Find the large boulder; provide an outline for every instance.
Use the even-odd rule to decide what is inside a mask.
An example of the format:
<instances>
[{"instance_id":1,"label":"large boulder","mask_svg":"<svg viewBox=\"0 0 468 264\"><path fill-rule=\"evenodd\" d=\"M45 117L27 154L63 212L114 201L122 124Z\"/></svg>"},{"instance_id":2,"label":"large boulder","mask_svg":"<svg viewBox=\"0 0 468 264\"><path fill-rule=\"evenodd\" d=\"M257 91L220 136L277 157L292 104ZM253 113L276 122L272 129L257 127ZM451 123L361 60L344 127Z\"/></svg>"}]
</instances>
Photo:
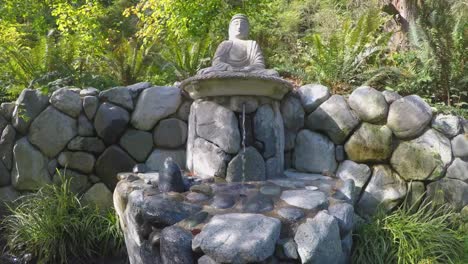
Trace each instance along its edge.
<instances>
[{"instance_id":1,"label":"large boulder","mask_svg":"<svg viewBox=\"0 0 468 264\"><path fill-rule=\"evenodd\" d=\"M350 96L348 101L350 107L354 110L361 120L371 123L377 123L383 120L387 117L388 109L388 105L383 94L373 88L365 86L362 86L355 89Z\"/></svg>"},{"instance_id":2,"label":"large boulder","mask_svg":"<svg viewBox=\"0 0 468 264\"><path fill-rule=\"evenodd\" d=\"M133 99L137 98L140 93L146 89L151 87L153 85L149 82L141 82L130 85L126 86L126 87L130 92L132 96Z\"/></svg>"},{"instance_id":3,"label":"large boulder","mask_svg":"<svg viewBox=\"0 0 468 264\"><path fill-rule=\"evenodd\" d=\"M99 101L97 97L95 96L85 96L83 99L83 108L85 115L89 118L87 119L91 120L93 119L95 115L99 105Z\"/></svg>"},{"instance_id":4,"label":"large boulder","mask_svg":"<svg viewBox=\"0 0 468 264\"><path fill-rule=\"evenodd\" d=\"M112 208L113 206L113 201L112 192L108 189L104 183L97 183L90 188L83 194L82 198L82 202L87 205L95 206L102 211L106 211Z\"/></svg>"},{"instance_id":5,"label":"large boulder","mask_svg":"<svg viewBox=\"0 0 468 264\"><path fill-rule=\"evenodd\" d=\"M50 106L38 116L33 122L29 130L29 139L32 144L36 146L46 155L51 158L54 157L64 149L69 141L77 135L77 121L69 116L55 109L54 107Z\"/></svg>"},{"instance_id":6,"label":"large boulder","mask_svg":"<svg viewBox=\"0 0 468 264\"><path fill-rule=\"evenodd\" d=\"M354 206L348 203L337 203L332 205L328 208L329 214L333 216L337 220L339 228L340 228L340 233L341 237L343 237L352 231L354 224Z\"/></svg>"},{"instance_id":7,"label":"large boulder","mask_svg":"<svg viewBox=\"0 0 468 264\"><path fill-rule=\"evenodd\" d=\"M76 151L82 151L89 152L97 154L101 153L105 150L105 146L102 140L96 137L82 137L78 136L73 139L68 143L67 147L69 150Z\"/></svg>"},{"instance_id":8,"label":"large boulder","mask_svg":"<svg viewBox=\"0 0 468 264\"><path fill-rule=\"evenodd\" d=\"M47 95L38 90L24 89L21 93L16 102L15 108L13 112L12 121L13 126L22 134L26 134L29 126L38 115L47 107L49 100Z\"/></svg>"},{"instance_id":9,"label":"large boulder","mask_svg":"<svg viewBox=\"0 0 468 264\"><path fill-rule=\"evenodd\" d=\"M146 161L146 164L149 169L153 171L159 171L163 168L165 160L170 157L180 168L184 169L185 167L186 154L185 150L171 150L155 149L150 155Z\"/></svg>"},{"instance_id":10,"label":"large boulder","mask_svg":"<svg viewBox=\"0 0 468 264\"><path fill-rule=\"evenodd\" d=\"M133 102L132 97L128 88L124 87L115 87L104 91L99 94L99 98L103 101L106 101L124 108L130 111L134 110L133 109Z\"/></svg>"},{"instance_id":11,"label":"large boulder","mask_svg":"<svg viewBox=\"0 0 468 264\"><path fill-rule=\"evenodd\" d=\"M294 153L295 168L300 171L316 173L321 173L325 171L330 172L335 172L337 165L335 158L335 145L324 135L307 130L304 129L299 132L296 139L296 145Z\"/></svg>"},{"instance_id":12,"label":"large boulder","mask_svg":"<svg viewBox=\"0 0 468 264\"><path fill-rule=\"evenodd\" d=\"M79 116L78 121L78 135L81 136L94 136L95 134L93 125L84 114L83 116L83 114Z\"/></svg>"},{"instance_id":13,"label":"large boulder","mask_svg":"<svg viewBox=\"0 0 468 264\"><path fill-rule=\"evenodd\" d=\"M180 106L178 110L177 111L176 115L178 119L182 120L187 122L189 118L191 106L193 102L194 101L184 101Z\"/></svg>"},{"instance_id":14,"label":"large boulder","mask_svg":"<svg viewBox=\"0 0 468 264\"><path fill-rule=\"evenodd\" d=\"M374 162L385 161L391 156L392 150L392 131L386 126L375 125L367 123L362 123L358 130L354 132L345 145L345 150L349 159L358 162Z\"/></svg>"},{"instance_id":15,"label":"large boulder","mask_svg":"<svg viewBox=\"0 0 468 264\"><path fill-rule=\"evenodd\" d=\"M461 130L461 125L460 118L457 116L453 115L449 115L439 114L432 121L432 125L431 123L432 128L440 132L449 138L452 138L459 134Z\"/></svg>"},{"instance_id":16,"label":"large boulder","mask_svg":"<svg viewBox=\"0 0 468 264\"><path fill-rule=\"evenodd\" d=\"M118 139L124 132L129 122L129 113L124 109L118 106L113 105L109 103L102 103L97 112L94 121L94 125L98 136L102 138L105 143L109 145L115 143Z\"/></svg>"},{"instance_id":17,"label":"large boulder","mask_svg":"<svg viewBox=\"0 0 468 264\"><path fill-rule=\"evenodd\" d=\"M387 125L398 138L407 139L416 137L422 134L425 129L431 121L432 117L432 111L430 106L417 95L410 95L393 102L390 107L387 121Z\"/></svg>"},{"instance_id":18,"label":"large boulder","mask_svg":"<svg viewBox=\"0 0 468 264\"><path fill-rule=\"evenodd\" d=\"M266 179L266 174L265 163L263 158L259 152L253 147L247 147L245 150L245 154L243 150L238 154L228 163L226 179L229 182L254 181L262 181Z\"/></svg>"},{"instance_id":19,"label":"large boulder","mask_svg":"<svg viewBox=\"0 0 468 264\"><path fill-rule=\"evenodd\" d=\"M401 179L397 173L393 172L390 166L386 165L376 165L372 167L372 174L371 179L365 189L358 203L358 210L364 214L373 214L380 205L383 209L389 211L396 207L404 198L407 192L407 186L405 181Z\"/></svg>"},{"instance_id":20,"label":"large boulder","mask_svg":"<svg viewBox=\"0 0 468 264\"><path fill-rule=\"evenodd\" d=\"M79 194L83 193L89 186L88 176L72 170L68 169L61 169L58 171L56 171L53 177L53 183L59 185L60 183L61 185L63 180L69 180L70 182L70 191L75 192L73 193Z\"/></svg>"},{"instance_id":21,"label":"large boulder","mask_svg":"<svg viewBox=\"0 0 468 264\"><path fill-rule=\"evenodd\" d=\"M300 87L297 91L299 95L302 103L304 107L306 112L309 113L313 111L321 104L327 100L330 96L330 92L328 88L322 85L318 84L310 84Z\"/></svg>"},{"instance_id":22,"label":"large boulder","mask_svg":"<svg viewBox=\"0 0 468 264\"><path fill-rule=\"evenodd\" d=\"M85 152L71 152L67 151L61 153L58 158L58 163L63 167L72 169L88 174L92 173L94 167L95 161L95 159L93 155Z\"/></svg>"},{"instance_id":23,"label":"large boulder","mask_svg":"<svg viewBox=\"0 0 468 264\"><path fill-rule=\"evenodd\" d=\"M182 100L180 90L174 87L152 87L144 90L140 95L134 111L131 118L131 122L134 127L140 130L151 130L156 124L160 120L176 112Z\"/></svg>"},{"instance_id":24,"label":"large boulder","mask_svg":"<svg viewBox=\"0 0 468 264\"><path fill-rule=\"evenodd\" d=\"M452 147L453 151L453 155L456 157L460 157L460 158L464 159L468 158L468 132L466 131L465 130L465 134L461 134L453 138L451 142Z\"/></svg>"},{"instance_id":25,"label":"large boulder","mask_svg":"<svg viewBox=\"0 0 468 264\"><path fill-rule=\"evenodd\" d=\"M202 177L210 177L214 176L221 177L226 177L227 162L230 160L230 156L222 151L219 147L201 138L196 138L193 149L193 170L195 174Z\"/></svg>"},{"instance_id":26,"label":"large boulder","mask_svg":"<svg viewBox=\"0 0 468 264\"><path fill-rule=\"evenodd\" d=\"M8 125L3 131L0 138L0 159L8 170L11 170L12 166L13 148L15 142L16 132L12 125Z\"/></svg>"},{"instance_id":27,"label":"large boulder","mask_svg":"<svg viewBox=\"0 0 468 264\"><path fill-rule=\"evenodd\" d=\"M117 182L117 174L123 172L131 172L136 163L128 154L116 145L111 145L113 146L108 147L96 161L95 170L96 174L106 185L110 190L114 190Z\"/></svg>"},{"instance_id":28,"label":"large boulder","mask_svg":"<svg viewBox=\"0 0 468 264\"><path fill-rule=\"evenodd\" d=\"M391 164L401 177L408 181L413 180L435 180L443 177L446 168L452 159L451 145L449 140L440 133L431 129L426 131L423 135L413 140L400 142L394 152L391 159Z\"/></svg>"},{"instance_id":29,"label":"large boulder","mask_svg":"<svg viewBox=\"0 0 468 264\"><path fill-rule=\"evenodd\" d=\"M225 152L231 154L236 154L239 150L241 141L237 118L232 111L213 102L205 101L200 102L195 102L196 120L196 131L197 135L217 145Z\"/></svg>"},{"instance_id":30,"label":"large boulder","mask_svg":"<svg viewBox=\"0 0 468 264\"><path fill-rule=\"evenodd\" d=\"M151 133L144 131L129 128L120 139L119 143L121 147L129 153L136 161L140 162L144 162L150 153L153 147L153 138Z\"/></svg>"},{"instance_id":31,"label":"large boulder","mask_svg":"<svg viewBox=\"0 0 468 264\"><path fill-rule=\"evenodd\" d=\"M332 216L321 210L313 219L308 218L307 221L298 226L294 239L297 244L297 249L302 263L338 263L341 256L341 242L339 228L337 220Z\"/></svg>"},{"instance_id":32,"label":"large boulder","mask_svg":"<svg viewBox=\"0 0 468 264\"><path fill-rule=\"evenodd\" d=\"M279 239L281 226L281 222L277 219L258 214L242 213L244 214L234 213L229 214L215 215L204 227L201 232L194 239L192 243L192 248L199 248L207 255L216 261L222 263L241 263L260 262L265 260L274 253L276 241Z\"/></svg>"},{"instance_id":33,"label":"large boulder","mask_svg":"<svg viewBox=\"0 0 468 264\"><path fill-rule=\"evenodd\" d=\"M455 208L456 210L460 210L468 204L468 183L455 179L444 178L434 182L427 185L427 199L437 205L441 205L448 204Z\"/></svg>"},{"instance_id":34,"label":"large boulder","mask_svg":"<svg viewBox=\"0 0 468 264\"><path fill-rule=\"evenodd\" d=\"M162 263L173 264L182 264L195 263L195 262L192 250L192 236L191 232L177 226L172 226L164 228L161 232L160 248Z\"/></svg>"},{"instance_id":35,"label":"large boulder","mask_svg":"<svg viewBox=\"0 0 468 264\"><path fill-rule=\"evenodd\" d=\"M279 140L275 132L275 121L276 119L274 111L270 105L265 104L260 107L257 111L254 117L254 131L255 139L261 141L264 147L263 150L263 158L269 158L275 156L276 152L276 142ZM280 125L283 126L283 124Z\"/></svg>"},{"instance_id":36,"label":"large boulder","mask_svg":"<svg viewBox=\"0 0 468 264\"><path fill-rule=\"evenodd\" d=\"M184 121L174 118L168 118L170 119L161 120L154 130L154 142L157 147L168 148L177 148L182 146L186 143L187 137L187 133L188 129L187 125Z\"/></svg>"},{"instance_id":37,"label":"large boulder","mask_svg":"<svg viewBox=\"0 0 468 264\"><path fill-rule=\"evenodd\" d=\"M322 104L313 112L307 117L306 125L309 129L321 131L327 134L335 144L343 144L348 136L359 123L359 120L349 107L343 96L337 95L333 95L332 97Z\"/></svg>"},{"instance_id":38,"label":"large boulder","mask_svg":"<svg viewBox=\"0 0 468 264\"><path fill-rule=\"evenodd\" d=\"M72 117L77 118L80 114L82 107L81 98L80 100L80 95L67 88L61 88L52 93L50 98L50 102L55 108L64 113Z\"/></svg>"},{"instance_id":39,"label":"large boulder","mask_svg":"<svg viewBox=\"0 0 468 264\"><path fill-rule=\"evenodd\" d=\"M392 104L395 101L402 98L402 96L397 93L398 92L387 90L386 90L382 92L382 96L383 95L385 99L388 104Z\"/></svg>"},{"instance_id":40,"label":"large boulder","mask_svg":"<svg viewBox=\"0 0 468 264\"><path fill-rule=\"evenodd\" d=\"M12 116L15 108L15 103L13 102L5 102L0 104L0 115L4 117L7 121L11 121Z\"/></svg>"},{"instance_id":41,"label":"large boulder","mask_svg":"<svg viewBox=\"0 0 468 264\"><path fill-rule=\"evenodd\" d=\"M455 158L455 159L449 167L448 167L446 175L447 178L457 179L468 183L468 161L463 161L463 160L459 158Z\"/></svg>"},{"instance_id":42,"label":"large boulder","mask_svg":"<svg viewBox=\"0 0 468 264\"><path fill-rule=\"evenodd\" d=\"M290 95L286 97L281 101L281 113L284 121L284 125L288 131L289 130L296 132L304 126L304 119L305 113L300 100Z\"/></svg>"},{"instance_id":43,"label":"large boulder","mask_svg":"<svg viewBox=\"0 0 468 264\"><path fill-rule=\"evenodd\" d=\"M30 144L26 137L25 137L17 141L13 149L14 159L15 162L12 173L12 185L18 190L23 190L32 191L37 190L46 185L51 183L51 179L48 172L48 159L43 154Z\"/></svg>"},{"instance_id":44,"label":"large boulder","mask_svg":"<svg viewBox=\"0 0 468 264\"><path fill-rule=\"evenodd\" d=\"M354 181L357 194L361 193L361 188L367 183L371 175L371 171L369 167L365 164L359 164L353 161L349 160L344 160L339 166L335 175L344 181L345 181L350 179Z\"/></svg>"}]
</instances>

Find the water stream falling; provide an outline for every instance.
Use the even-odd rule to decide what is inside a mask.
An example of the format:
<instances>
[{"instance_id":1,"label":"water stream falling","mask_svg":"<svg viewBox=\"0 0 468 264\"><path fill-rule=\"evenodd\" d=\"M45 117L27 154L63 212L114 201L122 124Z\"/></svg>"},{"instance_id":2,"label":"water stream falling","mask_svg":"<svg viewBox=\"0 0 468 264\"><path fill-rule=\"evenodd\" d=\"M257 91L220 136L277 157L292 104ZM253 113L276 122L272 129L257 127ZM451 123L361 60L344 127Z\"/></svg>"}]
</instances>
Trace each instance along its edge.
<instances>
[{"instance_id":1,"label":"water stream falling","mask_svg":"<svg viewBox=\"0 0 468 264\"><path fill-rule=\"evenodd\" d=\"M242 107L242 146L243 150L242 157L242 185L244 185L245 179L245 175L246 157L246 138L245 117L245 102Z\"/></svg>"}]
</instances>

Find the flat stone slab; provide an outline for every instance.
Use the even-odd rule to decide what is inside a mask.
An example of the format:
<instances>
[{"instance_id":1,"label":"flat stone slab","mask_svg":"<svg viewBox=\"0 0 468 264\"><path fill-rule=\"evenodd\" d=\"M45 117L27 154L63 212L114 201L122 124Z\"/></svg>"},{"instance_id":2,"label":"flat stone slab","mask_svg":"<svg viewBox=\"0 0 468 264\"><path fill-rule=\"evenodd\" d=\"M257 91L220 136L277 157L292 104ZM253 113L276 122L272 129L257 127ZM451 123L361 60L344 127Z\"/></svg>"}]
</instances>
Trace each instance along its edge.
<instances>
[{"instance_id":1,"label":"flat stone slab","mask_svg":"<svg viewBox=\"0 0 468 264\"><path fill-rule=\"evenodd\" d=\"M328 203L327 197L324 193L320 191L304 190L288 190L283 192L281 195L281 199L290 205L305 209L315 209L319 207L326 206Z\"/></svg>"},{"instance_id":2,"label":"flat stone slab","mask_svg":"<svg viewBox=\"0 0 468 264\"><path fill-rule=\"evenodd\" d=\"M187 92L192 99L197 99L205 97L216 96L251 95L249 96L266 96L278 100L282 99L284 95L293 89L293 85L289 82L281 78L267 75L261 75L248 73L234 72L213 73L215 72L204 75L191 77L183 81L180 86L183 90Z\"/></svg>"},{"instance_id":3,"label":"flat stone slab","mask_svg":"<svg viewBox=\"0 0 468 264\"><path fill-rule=\"evenodd\" d=\"M259 214L242 214L234 213L232 214L216 215L211 220L194 239L192 246L200 247L202 251L216 261L223 263L242 263L262 261L272 255L275 249L275 245L280 236L281 222L277 219Z\"/></svg>"}]
</instances>

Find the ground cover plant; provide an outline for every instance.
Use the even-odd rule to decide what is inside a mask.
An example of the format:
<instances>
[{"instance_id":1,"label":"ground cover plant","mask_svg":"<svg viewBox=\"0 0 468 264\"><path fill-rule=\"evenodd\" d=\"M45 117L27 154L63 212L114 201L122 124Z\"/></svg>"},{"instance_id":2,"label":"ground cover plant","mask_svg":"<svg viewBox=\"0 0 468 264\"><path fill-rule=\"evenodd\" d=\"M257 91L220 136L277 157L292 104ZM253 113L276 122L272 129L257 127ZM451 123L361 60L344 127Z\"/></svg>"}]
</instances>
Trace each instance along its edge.
<instances>
[{"instance_id":1,"label":"ground cover plant","mask_svg":"<svg viewBox=\"0 0 468 264\"><path fill-rule=\"evenodd\" d=\"M352 259L354 263L396 263L400 264L407 263L465 263L468 259L468 215L457 214L450 208L444 205L434 205L430 203L426 203L417 210L408 206L404 206L387 215L382 211L378 212L370 221L359 226L355 231Z\"/></svg>"},{"instance_id":2,"label":"ground cover plant","mask_svg":"<svg viewBox=\"0 0 468 264\"><path fill-rule=\"evenodd\" d=\"M70 188L71 181L63 177L61 185L48 185L37 192L20 197L14 204L8 206L8 214L0 225L7 242L6 249L11 254L19 256L26 254L32 254L34 260L38 263L84 263L98 256L109 256L122 254L124 245L123 236L118 225L118 221L112 208L104 213L92 205L83 205Z\"/></svg>"}]
</instances>

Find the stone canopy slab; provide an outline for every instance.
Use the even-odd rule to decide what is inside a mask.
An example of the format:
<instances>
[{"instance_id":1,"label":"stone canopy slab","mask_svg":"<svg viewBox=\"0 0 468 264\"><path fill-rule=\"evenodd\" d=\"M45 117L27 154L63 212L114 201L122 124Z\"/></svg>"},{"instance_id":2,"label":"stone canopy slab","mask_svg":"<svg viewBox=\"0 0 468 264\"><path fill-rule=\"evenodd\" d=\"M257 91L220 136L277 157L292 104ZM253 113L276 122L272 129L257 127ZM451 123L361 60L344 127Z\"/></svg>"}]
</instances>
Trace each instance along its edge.
<instances>
[{"instance_id":1,"label":"stone canopy slab","mask_svg":"<svg viewBox=\"0 0 468 264\"><path fill-rule=\"evenodd\" d=\"M194 76L183 81L180 86L192 99L196 99L213 96L231 96L238 95L265 96L278 100L282 99L284 95L293 89L293 87L291 83L281 78L272 76L238 72L214 72L204 75Z\"/></svg>"}]
</instances>

